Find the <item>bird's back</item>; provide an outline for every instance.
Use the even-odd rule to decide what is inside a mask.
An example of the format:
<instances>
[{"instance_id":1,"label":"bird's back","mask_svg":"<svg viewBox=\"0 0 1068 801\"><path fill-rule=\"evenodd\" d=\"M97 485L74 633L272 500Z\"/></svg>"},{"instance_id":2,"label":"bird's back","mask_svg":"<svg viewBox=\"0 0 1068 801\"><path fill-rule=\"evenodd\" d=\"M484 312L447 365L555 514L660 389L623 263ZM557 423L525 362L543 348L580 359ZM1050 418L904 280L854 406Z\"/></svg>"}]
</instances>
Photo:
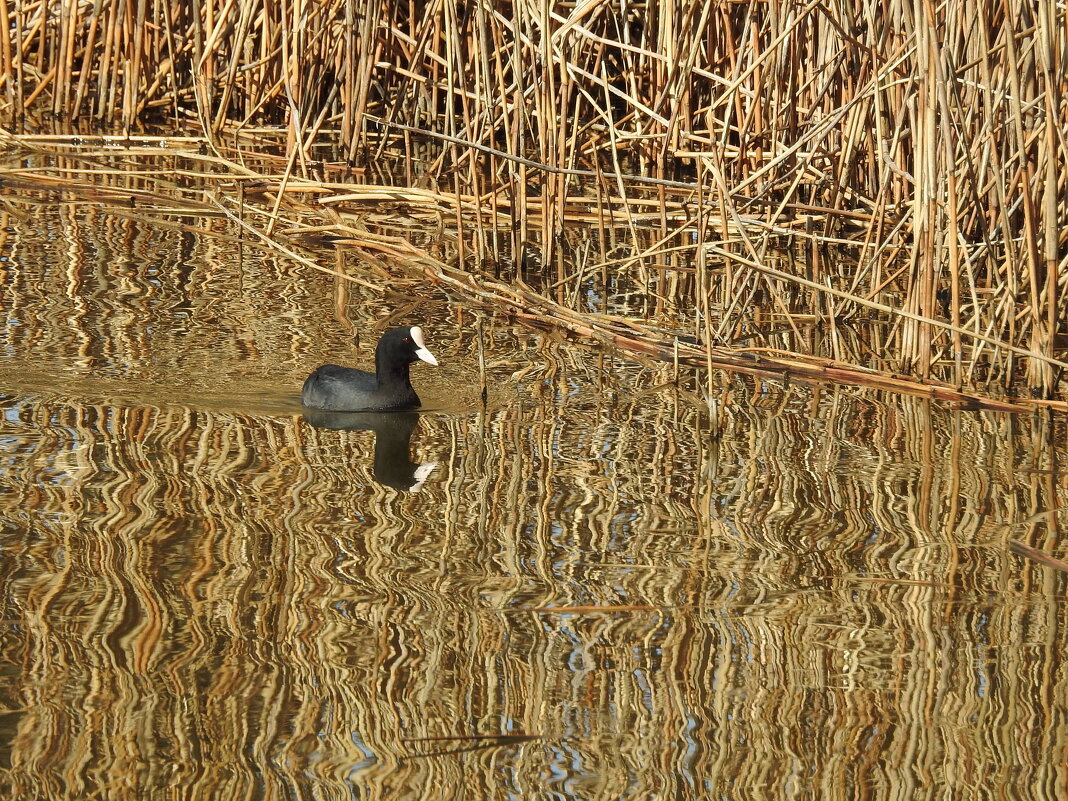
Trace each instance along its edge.
<instances>
[{"instance_id":1,"label":"bird's back","mask_svg":"<svg viewBox=\"0 0 1068 801\"><path fill-rule=\"evenodd\" d=\"M302 402L305 407L330 411L346 411L418 408L419 399L410 385L398 387L380 386L376 375L359 369L329 364L320 367L307 378L302 388Z\"/></svg>"},{"instance_id":2,"label":"bird's back","mask_svg":"<svg viewBox=\"0 0 1068 801\"><path fill-rule=\"evenodd\" d=\"M302 391L302 404L309 408L329 410L344 410L366 408L363 404L372 399L377 386L377 380L374 374L359 369L343 367L335 364L327 364L316 369L305 381Z\"/></svg>"}]
</instances>

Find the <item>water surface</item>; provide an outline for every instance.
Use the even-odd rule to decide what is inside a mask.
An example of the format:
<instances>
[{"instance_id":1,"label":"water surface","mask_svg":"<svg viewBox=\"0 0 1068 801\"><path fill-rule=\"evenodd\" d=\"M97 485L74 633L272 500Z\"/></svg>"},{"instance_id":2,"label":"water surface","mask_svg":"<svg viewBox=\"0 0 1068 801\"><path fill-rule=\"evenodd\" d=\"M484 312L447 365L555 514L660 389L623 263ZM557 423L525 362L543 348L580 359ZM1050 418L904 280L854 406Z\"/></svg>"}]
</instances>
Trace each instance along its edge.
<instances>
[{"instance_id":1,"label":"water surface","mask_svg":"<svg viewBox=\"0 0 1068 801\"><path fill-rule=\"evenodd\" d=\"M408 276L387 277L351 258L346 268L381 289L353 286L238 243L224 220L196 221L223 237L157 227L57 195L9 195L0 252L0 600L0 786L7 798L350 798L771 799L1062 798L1067 788L1065 575L1008 552L1011 538L1065 557L1060 535L1068 493L1062 467L1068 435L1063 419L972 413L859 390L787 386L716 374L712 398L701 397L707 381L648 364L498 322ZM421 323L442 366L412 368L427 410L415 415L308 418L298 406L301 379L322 361L369 365L376 332L395 323ZM485 408L478 396L478 323L482 326L491 392Z\"/></svg>"}]
</instances>

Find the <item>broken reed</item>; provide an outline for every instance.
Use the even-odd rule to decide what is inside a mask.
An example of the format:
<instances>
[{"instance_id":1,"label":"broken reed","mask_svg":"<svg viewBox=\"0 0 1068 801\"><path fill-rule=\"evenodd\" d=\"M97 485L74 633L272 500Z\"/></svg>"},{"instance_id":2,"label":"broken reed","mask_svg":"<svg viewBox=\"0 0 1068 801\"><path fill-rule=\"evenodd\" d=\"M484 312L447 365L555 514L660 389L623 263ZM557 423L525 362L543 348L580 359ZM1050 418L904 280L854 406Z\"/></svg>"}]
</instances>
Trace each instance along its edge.
<instances>
[{"instance_id":1,"label":"broken reed","mask_svg":"<svg viewBox=\"0 0 1068 801\"><path fill-rule=\"evenodd\" d=\"M1056 393L1065 352L1064 175L1066 11L1052 0L976 4L961 0L868 0L856 3L738 0L500 4L483 0L396 3L236 0L232 2L0 2L0 53L6 116L15 128L30 126L44 110L70 121L99 120L111 131L160 122L198 130L218 146L253 128L285 127L289 140L287 174L314 177L325 159L368 170L362 180L429 183L454 195L460 262L471 266L507 257L559 291L577 272L560 234L579 215L599 236L591 272L631 278L690 315L692 333L709 347L730 343L753 325L751 299L768 297L793 333L782 345L804 352L801 320L813 320L838 337L837 321L865 310L823 286L892 310L881 317L893 326L880 348L893 369L961 384L1025 385L1046 396ZM799 246L804 253L777 278L746 265ZM827 244L844 241L847 258L828 258ZM460 211L474 199L483 213L470 217Z\"/></svg>"}]
</instances>

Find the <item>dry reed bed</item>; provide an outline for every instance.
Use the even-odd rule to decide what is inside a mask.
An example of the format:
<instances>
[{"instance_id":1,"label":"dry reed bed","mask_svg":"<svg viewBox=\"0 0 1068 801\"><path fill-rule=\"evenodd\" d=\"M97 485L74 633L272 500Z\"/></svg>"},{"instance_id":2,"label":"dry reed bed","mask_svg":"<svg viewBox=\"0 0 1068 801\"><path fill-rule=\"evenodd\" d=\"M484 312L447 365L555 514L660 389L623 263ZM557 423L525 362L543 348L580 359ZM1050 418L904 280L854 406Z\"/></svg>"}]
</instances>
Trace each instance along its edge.
<instances>
[{"instance_id":1,"label":"dry reed bed","mask_svg":"<svg viewBox=\"0 0 1068 801\"><path fill-rule=\"evenodd\" d=\"M0 3L0 54L8 121L21 130L43 109L71 121L95 119L127 133L152 120L196 131L220 153L232 144L254 145L260 130L284 127L289 144L274 181L273 213L286 195L317 179L320 205L382 202L351 183L395 183L404 202L448 218L455 263L467 271L504 260L536 274L545 299L581 311L560 288L584 273L628 277L687 312L686 328L707 358L757 327L748 298L767 296L793 334L764 344L814 357L799 329L815 324L836 340L841 319L873 314L893 327L878 344L880 371L967 387L985 395L1026 391L1048 399L1063 393L1068 272L1064 268L1064 104L1065 10L1051 0L976 7L963 1L757 2L534 3L509 5L451 0L418 4L211 2L103 2ZM564 234L575 222L587 225L597 246L588 266L568 246ZM804 254L779 265L771 255L783 249Z\"/></svg>"}]
</instances>

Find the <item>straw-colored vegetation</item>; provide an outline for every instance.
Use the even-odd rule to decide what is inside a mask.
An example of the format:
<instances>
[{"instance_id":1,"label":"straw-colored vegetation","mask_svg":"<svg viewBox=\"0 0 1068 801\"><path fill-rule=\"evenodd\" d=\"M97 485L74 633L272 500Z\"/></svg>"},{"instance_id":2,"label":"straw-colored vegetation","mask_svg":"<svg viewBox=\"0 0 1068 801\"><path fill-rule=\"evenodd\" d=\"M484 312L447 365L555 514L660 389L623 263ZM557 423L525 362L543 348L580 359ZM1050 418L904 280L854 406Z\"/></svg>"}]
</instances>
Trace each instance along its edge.
<instances>
[{"instance_id":1,"label":"straw-colored vegetation","mask_svg":"<svg viewBox=\"0 0 1068 801\"><path fill-rule=\"evenodd\" d=\"M392 259L418 263L432 277L495 305L511 292L511 312L648 352L699 364L753 366L767 372L912 388L936 395L1063 397L1068 344L1065 216L1065 7L1050 0L988 4L923 0L782 0L519 3L449 0L400 4L245 0L0 3L3 117L14 134L37 133L53 114L64 131L96 121L110 134L160 127L197 136L238 181L214 202L276 242L284 230L334 237ZM366 215L386 207L415 222L403 240L378 238ZM275 169L238 169L244 155L265 150L270 131L285 132ZM265 214L238 212L253 201Z\"/></svg>"}]
</instances>

